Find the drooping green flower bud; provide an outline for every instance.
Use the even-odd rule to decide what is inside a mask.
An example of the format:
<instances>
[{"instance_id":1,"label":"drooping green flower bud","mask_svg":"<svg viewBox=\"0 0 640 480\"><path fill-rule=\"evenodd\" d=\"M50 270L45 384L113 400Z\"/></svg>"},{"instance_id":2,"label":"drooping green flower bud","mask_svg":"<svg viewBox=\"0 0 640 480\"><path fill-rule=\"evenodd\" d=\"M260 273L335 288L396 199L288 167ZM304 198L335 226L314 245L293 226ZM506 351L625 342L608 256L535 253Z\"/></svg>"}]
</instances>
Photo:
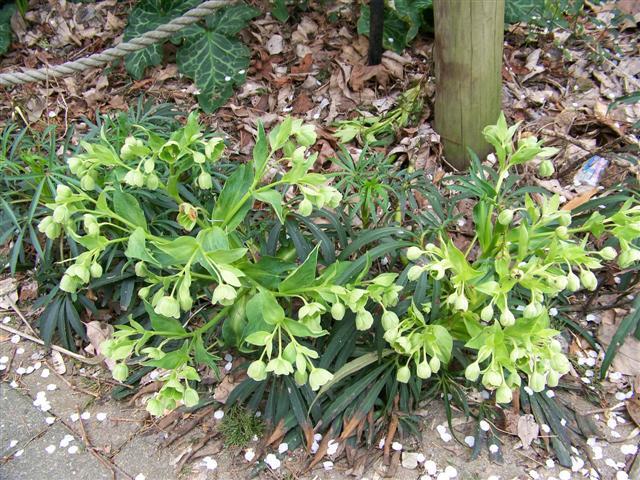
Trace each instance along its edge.
<instances>
[{"instance_id":1,"label":"drooping green flower bud","mask_svg":"<svg viewBox=\"0 0 640 480\"><path fill-rule=\"evenodd\" d=\"M407 277L409 281L415 281L420 277L424 270L424 267L423 267L419 265L414 265L408 270L407 275Z\"/></svg>"},{"instance_id":2,"label":"drooping green flower bud","mask_svg":"<svg viewBox=\"0 0 640 480\"><path fill-rule=\"evenodd\" d=\"M160 183L158 176L154 173L150 173L146 178L146 185L149 190L155 190L159 187Z\"/></svg>"},{"instance_id":3,"label":"drooping green flower bud","mask_svg":"<svg viewBox=\"0 0 640 480\"><path fill-rule=\"evenodd\" d=\"M78 283L76 279L70 275L64 274L61 279L60 284L60 289L66 292L71 293L75 293L77 289Z\"/></svg>"},{"instance_id":4,"label":"drooping green flower bud","mask_svg":"<svg viewBox=\"0 0 640 480\"><path fill-rule=\"evenodd\" d=\"M396 329L388 329L390 330L386 330L383 336L384 340L391 344L392 343L396 341L399 335L399 331Z\"/></svg>"},{"instance_id":5,"label":"drooping green flower bud","mask_svg":"<svg viewBox=\"0 0 640 480\"><path fill-rule=\"evenodd\" d=\"M465 376L469 381L474 382L479 378L480 372L480 367L477 361L471 363L466 367L465 372Z\"/></svg>"},{"instance_id":6,"label":"drooping green flower bud","mask_svg":"<svg viewBox=\"0 0 640 480\"><path fill-rule=\"evenodd\" d=\"M515 318L511 311L508 308L503 311L502 311L499 319L502 326L507 327L511 326L515 324Z\"/></svg>"},{"instance_id":7,"label":"drooping green flower bud","mask_svg":"<svg viewBox=\"0 0 640 480\"><path fill-rule=\"evenodd\" d=\"M539 305L534 302L528 304L527 307L526 307L523 312L523 317L529 319L537 317L539 314L539 309L540 311Z\"/></svg>"},{"instance_id":8,"label":"drooping green flower bud","mask_svg":"<svg viewBox=\"0 0 640 480\"><path fill-rule=\"evenodd\" d=\"M546 383L545 377L542 373L534 372L529 377L529 387L535 392L540 392L544 390Z\"/></svg>"},{"instance_id":9,"label":"drooping green flower bud","mask_svg":"<svg viewBox=\"0 0 640 480\"><path fill-rule=\"evenodd\" d=\"M148 273L145 262L141 261L138 261L135 265L134 269L136 276L141 277L146 277Z\"/></svg>"},{"instance_id":10,"label":"drooping green flower bud","mask_svg":"<svg viewBox=\"0 0 640 480\"><path fill-rule=\"evenodd\" d=\"M567 288L570 292L574 292L580 289L580 287L581 287L579 278L572 272L569 272L567 276Z\"/></svg>"},{"instance_id":11,"label":"drooping green flower bud","mask_svg":"<svg viewBox=\"0 0 640 480\"><path fill-rule=\"evenodd\" d=\"M55 239L59 237L61 233L62 230L60 224L53 222L52 222L46 227L45 231L45 235L50 239Z\"/></svg>"},{"instance_id":12,"label":"drooping green flower bud","mask_svg":"<svg viewBox=\"0 0 640 480\"><path fill-rule=\"evenodd\" d=\"M67 163L71 172L75 175L77 174L77 170L80 165L82 164L82 160L80 158L76 157L70 157L67 161Z\"/></svg>"},{"instance_id":13,"label":"drooping green flower bud","mask_svg":"<svg viewBox=\"0 0 640 480\"><path fill-rule=\"evenodd\" d=\"M93 191L95 187L95 181L94 179L91 175L87 174L81 177L80 186L84 191Z\"/></svg>"},{"instance_id":14,"label":"drooping green flower bud","mask_svg":"<svg viewBox=\"0 0 640 480\"><path fill-rule=\"evenodd\" d=\"M266 370L268 372L272 372L277 375L288 375L293 373L293 369L292 364L287 361L281 357L277 357L270 360L267 365Z\"/></svg>"},{"instance_id":15,"label":"drooping green flower bud","mask_svg":"<svg viewBox=\"0 0 640 480\"><path fill-rule=\"evenodd\" d=\"M179 319L180 317L180 307L178 301L174 297L170 296L162 296L158 301L154 309L155 313L168 317Z\"/></svg>"},{"instance_id":16,"label":"drooping green flower bud","mask_svg":"<svg viewBox=\"0 0 640 480\"><path fill-rule=\"evenodd\" d=\"M504 209L498 216L498 223L504 226L510 225L512 221L514 216L514 211L510 209Z\"/></svg>"},{"instance_id":17,"label":"drooping green flower bud","mask_svg":"<svg viewBox=\"0 0 640 480\"><path fill-rule=\"evenodd\" d=\"M557 235L559 239L566 240L569 236L567 227L563 226L560 226L555 229L556 236Z\"/></svg>"},{"instance_id":18,"label":"drooping green flower bud","mask_svg":"<svg viewBox=\"0 0 640 480\"><path fill-rule=\"evenodd\" d=\"M486 388L491 390L496 388L503 384L503 378L501 374L497 371L493 370L489 370L484 373L482 379L482 383Z\"/></svg>"},{"instance_id":19,"label":"drooping green flower bud","mask_svg":"<svg viewBox=\"0 0 640 480\"><path fill-rule=\"evenodd\" d=\"M59 205L54 209L53 214L53 220L58 223L65 223L69 218L69 211L66 205Z\"/></svg>"},{"instance_id":20,"label":"drooping green flower bud","mask_svg":"<svg viewBox=\"0 0 640 480\"><path fill-rule=\"evenodd\" d=\"M562 276L553 276L555 277L551 277L551 282L559 292L567 288L568 284L568 280L566 277Z\"/></svg>"},{"instance_id":21,"label":"drooping green flower bud","mask_svg":"<svg viewBox=\"0 0 640 480\"><path fill-rule=\"evenodd\" d=\"M150 287L142 287L138 292L138 297L144 300L145 299L146 299L150 291Z\"/></svg>"},{"instance_id":22,"label":"drooping green flower bud","mask_svg":"<svg viewBox=\"0 0 640 480\"><path fill-rule=\"evenodd\" d=\"M437 373L440 369L441 365L441 361L438 357L434 355L429 361L429 365L433 373Z\"/></svg>"},{"instance_id":23,"label":"drooping green flower bud","mask_svg":"<svg viewBox=\"0 0 640 480\"><path fill-rule=\"evenodd\" d=\"M129 375L129 371L128 366L124 363L119 363L114 366L112 373L113 378L118 381L123 382L127 379Z\"/></svg>"},{"instance_id":24,"label":"drooping green flower bud","mask_svg":"<svg viewBox=\"0 0 640 480\"><path fill-rule=\"evenodd\" d=\"M513 373L510 373L506 381L508 386L512 387L510 388L520 387L521 383L521 379L519 375L515 372L511 372Z\"/></svg>"},{"instance_id":25,"label":"drooping green flower bud","mask_svg":"<svg viewBox=\"0 0 640 480\"><path fill-rule=\"evenodd\" d=\"M396 377L397 381L402 383L406 383L410 380L411 374L410 369L406 366L402 366L397 370L397 374Z\"/></svg>"},{"instance_id":26,"label":"drooping green flower bud","mask_svg":"<svg viewBox=\"0 0 640 480\"><path fill-rule=\"evenodd\" d=\"M152 158L146 159L143 164L143 168L145 173L149 174L153 172L155 168L155 161Z\"/></svg>"},{"instance_id":27,"label":"drooping green flower bud","mask_svg":"<svg viewBox=\"0 0 640 480\"><path fill-rule=\"evenodd\" d=\"M56 188L56 192L55 201L59 202L68 198L72 195L72 190L67 186L62 184L58 184Z\"/></svg>"},{"instance_id":28,"label":"drooping green flower bud","mask_svg":"<svg viewBox=\"0 0 640 480\"><path fill-rule=\"evenodd\" d=\"M399 319L396 313L392 311L385 310L382 316L381 321L384 330L394 329L398 327L399 323Z\"/></svg>"},{"instance_id":29,"label":"drooping green flower bud","mask_svg":"<svg viewBox=\"0 0 640 480\"><path fill-rule=\"evenodd\" d=\"M432 373L432 371L427 361L423 361L417 365L416 370L417 376L422 379L427 379L431 377Z\"/></svg>"},{"instance_id":30,"label":"drooping green flower bud","mask_svg":"<svg viewBox=\"0 0 640 480\"><path fill-rule=\"evenodd\" d=\"M361 310L356 313L356 319L355 321L357 330L362 330L360 331L368 330L372 326L373 322L373 318L372 314L368 311L364 309Z\"/></svg>"},{"instance_id":31,"label":"drooping green flower bud","mask_svg":"<svg viewBox=\"0 0 640 480\"><path fill-rule=\"evenodd\" d=\"M38 225L38 229L41 233L45 233L47 229L53 222L53 217L51 216L46 216L40 221Z\"/></svg>"},{"instance_id":32,"label":"drooping green flower bud","mask_svg":"<svg viewBox=\"0 0 640 480\"><path fill-rule=\"evenodd\" d=\"M501 404L510 403L513 397L512 394L512 390L504 383L499 387L497 388L496 393L496 402Z\"/></svg>"},{"instance_id":33,"label":"drooping green flower bud","mask_svg":"<svg viewBox=\"0 0 640 480\"><path fill-rule=\"evenodd\" d=\"M313 391L317 391L321 387L333 379L333 374L326 370L321 368L314 368L309 375L309 385Z\"/></svg>"},{"instance_id":34,"label":"drooping green flower bud","mask_svg":"<svg viewBox=\"0 0 640 480\"><path fill-rule=\"evenodd\" d=\"M407 259L411 261L415 261L421 257L423 253L421 249L415 246L412 246L407 249Z\"/></svg>"},{"instance_id":35,"label":"drooping green flower bud","mask_svg":"<svg viewBox=\"0 0 640 480\"><path fill-rule=\"evenodd\" d=\"M225 284L219 284L215 289L212 296L212 303L219 303L222 305L230 305L235 299L237 295L236 290L232 286Z\"/></svg>"},{"instance_id":36,"label":"drooping green flower bud","mask_svg":"<svg viewBox=\"0 0 640 480\"><path fill-rule=\"evenodd\" d=\"M341 302L337 302L332 305L331 312L332 318L339 321L343 319L345 314L345 306Z\"/></svg>"},{"instance_id":37,"label":"drooping green flower bud","mask_svg":"<svg viewBox=\"0 0 640 480\"><path fill-rule=\"evenodd\" d=\"M90 274L92 278L97 278L101 277L103 273L103 269L101 265L98 263L92 263L90 267Z\"/></svg>"},{"instance_id":38,"label":"drooping green flower bud","mask_svg":"<svg viewBox=\"0 0 640 480\"><path fill-rule=\"evenodd\" d=\"M597 279L594 273L589 270L585 269L580 272L580 280L582 284L587 290L594 291L597 287Z\"/></svg>"},{"instance_id":39,"label":"drooping green flower bud","mask_svg":"<svg viewBox=\"0 0 640 480\"><path fill-rule=\"evenodd\" d=\"M559 225L567 227L571 224L572 220L571 212L565 211L564 210L559 212L559 214L558 221Z\"/></svg>"},{"instance_id":40,"label":"drooping green flower bud","mask_svg":"<svg viewBox=\"0 0 640 480\"><path fill-rule=\"evenodd\" d=\"M550 177L555 171L553 163L549 160L543 160L539 165L538 170L538 174L539 176L544 178L546 177Z\"/></svg>"},{"instance_id":41,"label":"drooping green flower bud","mask_svg":"<svg viewBox=\"0 0 640 480\"><path fill-rule=\"evenodd\" d=\"M599 253L601 257L605 260L610 261L616 258L617 254L617 251L612 247L608 246L604 248L599 252Z\"/></svg>"},{"instance_id":42,"label":"drooping green flower bud","mask_svg":"<svg viewBox=\"0 0 640 480\"><path fill-rule=\"evenodd\" d=\"M308 380L308 375L306 371L307 370L296 370L294 374L294 379L297 385L301 386L306 384Z\"/></svg>"},{"instance_id":43,"label":"drooping green flower bud","mask_svg":"<svg viewBox=\"0 0 640 480\"><path fill-rule=\"evenodd\" d=\"M494 312L493 306L490 304L482 308L480 316L483 321L488 322L493 318Z\"/></svg>"},{"instance_id":44,"label":"drooping green flower bud","mask_svg":"<svg viewBox=\"0 0 640 480\"><path fill-rule=\"evenodd\" d=\"M313 209L313 204L306 198L304 198L300 203L298 207L298 213L302 216L306 217L310 215L312 213Z\"/></svg>"},{"instance_id":45,"label":"drooping green flower bud","mask_svg":"<svg viewBox=\"0 0 640 480\"><path fill-rule=\"evenodd\" d=\"M548 387L554 388L558 386L559 382L560 374L556 371L552 369L547 372L547 383Z\"/></svg>"},{"instance_id":46,"label":"drooping green flower bud","mask_svg":"<svg viewBox=\"0 0 640 480\"><path fill-rule=\"evenodd\" d=\"M462 311L466 311L468 308L468 301L466 297L463 292L459 294L458 294L455 300L454 304L454 308L457 310Z\"/></svg>"},{"instance_id":47,"label":"drooping green flower bud","mask_svg":"<svg viewBox=\"0 0 640 480\"><path fill-rule=\"evenodd\" d=\"M562 374L566 374L570 369L570 363L566 356L561 353L555 353L551 358L551 367L559 373Z\"/></svg>"},{"instance_id":48,"label":"drooping green flower bud","mask_svg":"<svg viewBox=\"0 0 640 480\"><path fill-rule=\"evenodd\" d=\"M213 185L212 182L212 178L210 174L208 172L202 171L197 180L199 188L205 190L211 189Z\"/></svg>"},{"instance_id":49,"label":"drooping green flower bud","mask_svg":"<svg viewBox=\"0 0 640 480\"><path fill-rule=\"evenodd\" d=\"M144 184L144 175L139 169L135 169L127 172L123 178L123 182L131 186L141 188Z\"/></svg>"},{"instance_id":50,"label":"drooping green flower bud","mask_svg":"<svg viewBox=\"0 0 640 480\"><path fill-rule=\"evenodd\" d=\"M255 381L260 381L265 380L267 376L266 365L262 360L256 360L250 364L247 370L247 375Z\"/></svg>"}]
</instances>

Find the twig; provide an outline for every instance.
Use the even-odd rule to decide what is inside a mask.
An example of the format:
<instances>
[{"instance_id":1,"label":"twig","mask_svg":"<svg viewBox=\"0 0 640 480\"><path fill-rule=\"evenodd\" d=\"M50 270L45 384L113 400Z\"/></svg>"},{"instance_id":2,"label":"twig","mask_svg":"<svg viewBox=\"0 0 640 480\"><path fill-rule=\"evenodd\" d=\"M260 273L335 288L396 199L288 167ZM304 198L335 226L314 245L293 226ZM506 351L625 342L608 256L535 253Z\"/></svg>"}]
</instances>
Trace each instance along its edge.
<instances>
[{"instance_id":1,"label":"twig","mask_svg":"<svg viewBox=\"0 0 640 480\"><path fill-rule=\"evenodd\" d=\"M76 390L87 395L91 396L95 398L99 398L100 396L71 383L65 378L56 371L56 369L45 360L44 362L53 373L70 388L73 390Z\"/></svg>"},{"instance_id":2,"label":"twig","mask_svg":"<svg viewBox=\"0 0 640 480\"><path fill-rule=\"evenodd\" d=\"M93 365L98 364L95 360L85 357L79 354L75 353L56 345L50 345L51 349L71 357L82 362ZM43 346L46 346L45 342L37 338L8 326L4 325L0 325L0 329L1 329L26 339Z\"/></svg>"}]
</instances>

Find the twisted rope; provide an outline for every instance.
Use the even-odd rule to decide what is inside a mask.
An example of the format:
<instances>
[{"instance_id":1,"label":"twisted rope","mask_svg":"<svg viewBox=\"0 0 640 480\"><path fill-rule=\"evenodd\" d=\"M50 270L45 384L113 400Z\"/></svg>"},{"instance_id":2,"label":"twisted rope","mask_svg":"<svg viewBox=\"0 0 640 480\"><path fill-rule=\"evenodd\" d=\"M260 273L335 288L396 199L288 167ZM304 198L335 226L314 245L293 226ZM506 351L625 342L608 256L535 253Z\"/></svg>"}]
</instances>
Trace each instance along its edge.
<instances>
[{"instance_id":1,"label":"twisted rope","mask_svg":"<svg viewBox=\"0 0 640 480\"><path fill-rule=\"evenodd\" d=\"M104 65L110 62L169 38L178 31L208 15L218 8L235 3L235 0L208 0L167 23L151 31L146 32L140 36L99 53L54 66L37 69L27 69L21 72L13 72L0 74L0 85L7 86L12 86L24 83L44 81L49 79L67 76Z\"/></svg>"}]
</instances>

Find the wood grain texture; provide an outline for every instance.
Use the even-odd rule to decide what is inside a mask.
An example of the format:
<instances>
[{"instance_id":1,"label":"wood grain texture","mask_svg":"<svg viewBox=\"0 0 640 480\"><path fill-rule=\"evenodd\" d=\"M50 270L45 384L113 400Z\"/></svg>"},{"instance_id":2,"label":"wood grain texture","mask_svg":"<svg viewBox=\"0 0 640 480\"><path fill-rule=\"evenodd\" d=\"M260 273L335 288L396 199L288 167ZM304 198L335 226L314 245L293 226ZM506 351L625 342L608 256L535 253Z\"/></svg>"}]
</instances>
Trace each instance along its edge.
<instances>
[{"instance_id":1,"label":"wood grain texture","mask_svg":"<svg viewBox=\"0 0 640 480\"><path fill-rule=\"evenodd\" d=\"M482 130L486 125L496 123L501 107L501 75L504 27L504 0L434 0L435 34L434 56L436 77L435 128L442 138L446 161L456 169L463 170L469 166L468 146L482 158L492 150L482 137Z\"/></svg>"}]
</instances>

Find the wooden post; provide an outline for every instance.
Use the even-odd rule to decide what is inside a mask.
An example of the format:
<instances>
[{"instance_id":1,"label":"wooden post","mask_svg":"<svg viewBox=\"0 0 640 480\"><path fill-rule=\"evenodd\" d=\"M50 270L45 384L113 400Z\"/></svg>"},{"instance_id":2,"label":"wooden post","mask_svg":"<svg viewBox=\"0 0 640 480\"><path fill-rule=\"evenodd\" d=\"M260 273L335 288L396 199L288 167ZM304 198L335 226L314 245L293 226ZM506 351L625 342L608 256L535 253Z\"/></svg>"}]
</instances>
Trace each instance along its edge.
<instances>
[{"instance_id":1,"label":"wooden post","mask_svg":"<svg viewBox=\"0 0 640 480\"><path fill-rule=\"evenodd\" d=\"M456 169L463 170L469 166L468 146L482 158L492 150L482 137L482 129L487 125L495 123L501 110L501 77L504 24L504 0L434 0L435 44L434 48L436 83L435 114L435 128L441 137L447 162Z\"/></svg>"},{"instance_id":2,"label":"wooden post","mask_svg":"<svg viewBox=\"0 0 640 480\"><path fill-rule=\"evenodd\" d=\"M370 65L377 65L381 63L383 48L384 11L384 0L371 0L370 5L370 25L369 40L368 63Z\"/></svg>"}]
</instances>

